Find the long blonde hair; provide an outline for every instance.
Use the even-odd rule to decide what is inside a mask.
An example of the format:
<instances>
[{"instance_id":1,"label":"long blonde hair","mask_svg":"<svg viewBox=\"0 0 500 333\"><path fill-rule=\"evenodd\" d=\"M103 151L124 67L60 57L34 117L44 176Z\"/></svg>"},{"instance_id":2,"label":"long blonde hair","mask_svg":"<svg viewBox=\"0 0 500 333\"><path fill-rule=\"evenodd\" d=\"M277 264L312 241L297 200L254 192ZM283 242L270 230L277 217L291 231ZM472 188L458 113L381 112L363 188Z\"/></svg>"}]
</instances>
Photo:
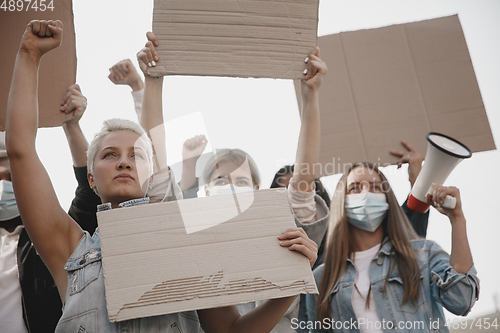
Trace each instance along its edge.
<instances>
[{"instance_id":1,"label":"long blonde hair","mask_svg":"<svg viewBox=\"0 0 500 333\"><path fill-rule=\"evenodd\" d=\"M420 279L420 269L410 240L418 238L396 198L385 176L375 165L368 163L357 163L350 166L340 179L331 203L329 224L327 232L323 274L319 288L319 293L316 305L316 314L319 319L330 318L330 308L329 295L340 280L345 271L347 260L353 252L349 234L349 226L345 214L345 196L347 192L347 177L351 170L357 167L363 167L375 170L382 180L382 189L386 195L389 206L388 214L383 223L384 238L388 237L392 243L391 262L385 283L386 285L394 264L396 264L402 279L404 290L403 302L410 300L414 302L418 297L418 291Z\"/></svg>"}]
</instances>

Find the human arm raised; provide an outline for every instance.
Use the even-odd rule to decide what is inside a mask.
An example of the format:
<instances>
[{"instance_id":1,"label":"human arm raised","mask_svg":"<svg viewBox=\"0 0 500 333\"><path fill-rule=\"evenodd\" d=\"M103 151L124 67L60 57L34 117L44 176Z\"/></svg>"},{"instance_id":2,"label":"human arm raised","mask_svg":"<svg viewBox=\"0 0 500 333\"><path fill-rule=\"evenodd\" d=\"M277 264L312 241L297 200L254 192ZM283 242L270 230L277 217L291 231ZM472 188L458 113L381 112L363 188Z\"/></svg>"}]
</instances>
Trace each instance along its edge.
<instances>
[{"instance_id":1,"label":"human arm raised","mask_svg":"<svg viewBox=\"0 0 500 333\"><path fill-rule=\"evenodd\" d=\"M315 173L313 169L319 157L320 135L319 95L318 91L323 78L327 71L327 65L319 58L320 54L319 48L316 47L306 58L307 68L307 73L305 77L301 82L302 105L301 124L297 149L294 171L290 184L294 188L303 192L309 192L314 190Z\"/></svg>"},{"instance_id":2,"label":"human arm raised","mask_svg":"<svg viewBox=\"0 0 500 333\"><path fill-rule=\"evenodd\" d=\"M457 273L466 274L473 265L473 260L468 240L466 226L466 220L462 208L462 204L459 190L455 187L449 187L433 184L431 188L430 192L427 196L427 202L437 209L441 213L448 217L450 221L452 230L452 247L450 257L450 263ZM442 206L447 195L449 195L456 198L456 205L454 209L443 208Z\"/></svg>"},{"instance_id":3,"label":"human arm raised","mask_svg":"<svg viewBox=\"0 0 500 333\"><path fill-rule=\"evenodd\" d=\"M165 133L164 124L162 102L163 77L150 77L146 72L148 67L156 66L156 61L159 59L155 48L158 44L156 37L152 32L147 32L148 41L145 47L136 54L140 69L145 73L145 84L142 109L140 120L140 124L146 132L153 143L155 167L155 173L160 173L168 171Z\"/></svg>"},{"instance_id":4,"label":"human arm raised","mask_svg":"<svg viewBox=\"0 0 500 333\"><path fill-rule=\"evenodd\" d=\"M204 135L198 135L185 141L183 145L182 155L183 159L182 172L182 177L179 183L180 189L184 192L191 188L196 182L196 164L199 158L203 152L208 142Z\"/></svg>"},{"instance_id":5,"label":"human arm raised","mask_svg":"<svg viewBox=\"0 0 500 333\"><path fill-rule=\"evenodd\" d=\"M53 276L62 299L65 295L67 282L67 275L63 268L84 232L65 212L60 205L48 175L38 157L35 146L35 141L38 124L38 70L41 57L46 53L60 45L62 38L62 23L58 21L34 21L29 23L23 36L14 67L13 76L7 106L6 135L7 149L11 165L11 172L13 185L19 210L26 228L35 247Z\"/></svg>"},{"instance_id":6,"label":"human arm raised","mask_svg":"<svg viewBox=\"0 0 500 333\"><path fill-rule=\"evenodd\" d=\"M87 166L87 158L86 154L88 147L88 143L81 129L79 122L85 111L87 106L87 98L82 94L80 86L77 84L72 84L61 102L61 112L68 113L72 113L73 117L67 121L62 126L66 136L71 152L74 167L83 167Z\"/></svg>"},{"instance_id":7,"label":"human arm raised","mask_svg":"<svg viewBox=\"0 0 500 333\"><path fill-rule=\"evenodd\" d=\"M390 154L399 158L397 164L399 169L404 163L408 163L408 175L410 183L412 188L419 174L422 167L422 163L425 157L411 145L407 142L403 140L401 143L406 149L406 151L398 150L391 150Z\"/></svg>"}]
</instances>

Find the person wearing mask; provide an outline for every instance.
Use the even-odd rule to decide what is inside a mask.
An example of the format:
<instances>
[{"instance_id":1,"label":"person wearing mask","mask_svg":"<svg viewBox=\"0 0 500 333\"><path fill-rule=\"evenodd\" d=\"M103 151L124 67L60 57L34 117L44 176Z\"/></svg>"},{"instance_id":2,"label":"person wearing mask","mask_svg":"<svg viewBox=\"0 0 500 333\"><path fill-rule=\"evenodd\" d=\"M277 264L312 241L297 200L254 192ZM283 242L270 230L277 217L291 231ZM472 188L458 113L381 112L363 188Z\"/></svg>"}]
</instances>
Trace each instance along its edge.
<instances>
[{"instance_id":1,"label":"person wearing mask","mask_svg":"<svg viewBox=\"0 0 500 333\"><path fill-rule=\"evenodd\" d=\"M307 295L308 323L301 323L313 332L385 332L392 329L402 332L428 332L432 330L449 332L443 312L443 306L453 314L465 316L472 308L479 295L479 283L467 237L466 224L458 188L433 185L426 201L449 218L452 228L452 250L450 256L434 242L418 237L398 203L388 181L380 170L370 163L356 163L343 175L338 184L330 208L335 214L331 215L323 264L313 272L319 289L319 295ZM441 207L447 194L456 198L457 202L455 209L446 209Z\"/></svg>"}]
</instances>

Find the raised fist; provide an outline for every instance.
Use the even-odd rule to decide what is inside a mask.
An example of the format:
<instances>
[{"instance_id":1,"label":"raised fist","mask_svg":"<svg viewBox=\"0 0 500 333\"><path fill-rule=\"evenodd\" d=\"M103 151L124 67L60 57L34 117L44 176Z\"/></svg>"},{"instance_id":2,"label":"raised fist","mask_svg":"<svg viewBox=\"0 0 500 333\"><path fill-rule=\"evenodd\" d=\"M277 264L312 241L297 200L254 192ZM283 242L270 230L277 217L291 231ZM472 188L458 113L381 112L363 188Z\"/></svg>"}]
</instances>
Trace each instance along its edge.
<instances>
[{"instance_id":1,"label":"raised fist","mask_svg":"<svg viewBox=\"0 0 500 333\"><path fill-rule=\"evenodd\" d=\"M37 55L41 57L46 53L60 46L62 40L63 28L62 22L58 20L55 21L51 20L47 21L43 20L33 20L28 25L22 38L20 49Z\"/></svg>"}]
</instances>

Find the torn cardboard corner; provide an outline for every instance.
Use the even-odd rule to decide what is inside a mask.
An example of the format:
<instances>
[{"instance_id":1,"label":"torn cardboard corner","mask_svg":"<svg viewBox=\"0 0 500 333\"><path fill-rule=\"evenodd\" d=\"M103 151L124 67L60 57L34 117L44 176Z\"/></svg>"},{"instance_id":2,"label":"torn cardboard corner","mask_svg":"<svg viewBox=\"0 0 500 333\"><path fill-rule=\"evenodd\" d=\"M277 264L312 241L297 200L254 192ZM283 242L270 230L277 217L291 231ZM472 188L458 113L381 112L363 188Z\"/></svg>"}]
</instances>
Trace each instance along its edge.
<instances>
[{"instance_id":1,"label":"torn cardboard corner","mask_svg":"<svg viewBox=\"0 0 500 333\"><path fill-rule=\"evenodd\" d=\"M296 227L285 189L274 189L242 193L237 196L217 196L138 206L111 210L98 213L108 315L111 322L185 311L225 306L264 299L285 297L302 293L318 293L308 260L304 255L280 246L277 236L290 227ZM192 229L196 220L200 226L198 232L188 233L186 220ZM213 226L206 228L207 222ZM131 234L130 230L140 230Z\"/></svg>"},{"instance_id":2,"label":"torn cardboard corner","mask_svg":"<svg viewBox=\"0 0 500 333\"><path fill-rule=\"evenodd\" d=\"M303 78L303 72L306 67L304 60L316 45L317 33L319 0L237 0L233 1L221 0L155 0L153 18L153 30L159 41L158 51L160 59L155 67L148 69L148 75L154 76L173 75L187 75L298 79Z\"/></svg>"},{"instance_id":3,"label":"torn cardboard corner","mask_svg":"<svg viewBox=\"0 0 500 333\"><path fill-rule=\"evenodd\" d=\"M320 163L322 167L319 172L322 176L343 172L343 164L364 161L383 164L394 163L399 159L389 154L390 150L406 151L399 141L406 140L425 156L427 142L424 135L431 131L447 135L463 143L474 152L496 149L458 15L374 29L356 31L324 36L318 39L322 59L328 64L329 72L323 81L320 93L321 133ZM300 87L296 81L296 91L300 109L301 105Z\"/></svg>"},{"instance_id":4,"label":"torn cardboard corner","mask_svg":"<svg viewBox=\"0 0 500 333\"><path fill-rule=\"evenodd\" d=\"M8 11L0 10L0 30L8 32L2 35L2 46L0 50L0 97L0 131L5 131L5 125L7 104L15 61L22 37L29 22L33 20L61 20L64 26L62 43L60 47L47 53L42 57L39 69L38 101L39 107L39 127L51 127L60 126L67 120L71 119L72 115L60 111L62 100L69 86L75 83L76 77L76 58L75 35L73 17L72 0L53 0L53 11L48 8L44 11L32 9L26 11L26 6L35 2L22 1L25 10L19 11Z\"/></svg>"}]
</instances>

